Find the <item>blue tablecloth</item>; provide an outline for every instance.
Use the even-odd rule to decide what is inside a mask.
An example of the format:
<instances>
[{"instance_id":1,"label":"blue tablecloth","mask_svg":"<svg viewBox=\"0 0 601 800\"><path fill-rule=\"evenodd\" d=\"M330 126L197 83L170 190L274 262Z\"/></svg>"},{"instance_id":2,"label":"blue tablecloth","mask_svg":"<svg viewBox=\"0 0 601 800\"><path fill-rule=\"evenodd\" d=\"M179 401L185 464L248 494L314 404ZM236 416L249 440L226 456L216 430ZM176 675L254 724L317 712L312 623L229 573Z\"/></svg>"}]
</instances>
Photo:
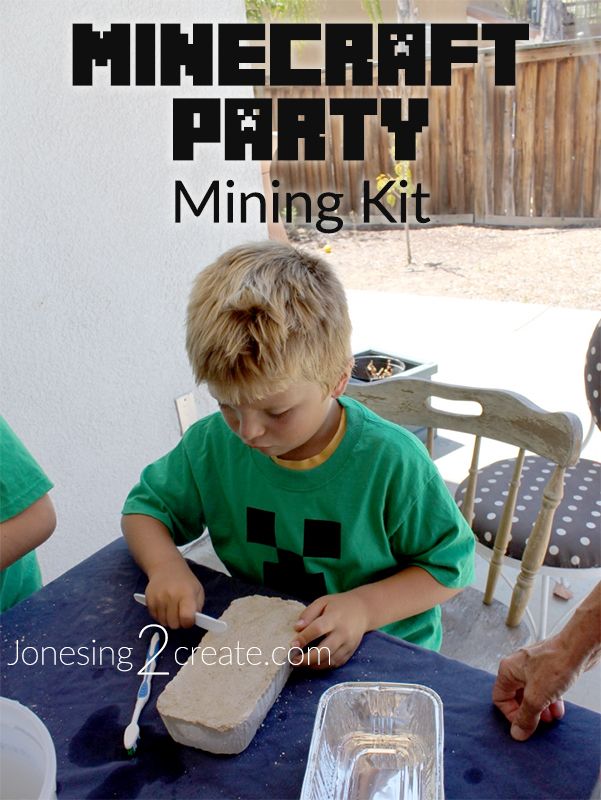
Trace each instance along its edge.
<instances>
[{"instance_id":1,"label":"blue tablecloth","mask_svg":"<svg viewBox=\"0 0 601 800\"><path fill-rule=\"evenodd\" d=\"M465 798L588 798L596 781L600 760L601 716L568 703L565 720L545 728L526 743L515 743L509 736L507 723L491 704L492 675L379 633L368 634L352 659L342 668L324 673L295 671L248 749L238 756L217 756L175 744L168 735L155 708L156 699L169 677L158 675L153 679L152 696L142 714L138 751L132 759L122 749L123 730L130 720L150 632L139 638L139 631L151 621L146 610L132 600L133 591L144 591L146 579L133 562L120 539L106 547L27 600L2 616L2 694L29 706L44 720L55 742L58 766L58 798L87 798L298 798L301 789L317 703L324 689L341 681L375 680L425 684L438 692L444 702L445 764L446 799ZM233 598L262 591L197 565L193 567L206 587L206 613L219 616ZM156 667L173 675L179 668L175 662L175 648L196 646L202 633L197 629L172 632Z\"/></svg>"}]
</instances>

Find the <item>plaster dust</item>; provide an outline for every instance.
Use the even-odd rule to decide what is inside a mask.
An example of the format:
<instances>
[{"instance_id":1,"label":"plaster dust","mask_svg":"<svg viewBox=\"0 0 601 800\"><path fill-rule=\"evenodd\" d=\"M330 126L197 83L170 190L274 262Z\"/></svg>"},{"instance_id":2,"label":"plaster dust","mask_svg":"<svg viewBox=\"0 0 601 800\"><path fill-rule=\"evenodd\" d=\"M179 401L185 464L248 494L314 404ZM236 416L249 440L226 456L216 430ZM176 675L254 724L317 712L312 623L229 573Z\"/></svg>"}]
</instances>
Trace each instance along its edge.
<instances>
[{"instance_id":1,"label":"plaster dust","mask_svg":"<svg viewBox=\"0 0 601 800\"><path fill-rule=\"evenodd\" d=\"M225 634L207 633L181 670L167 685L157 701L157 708L172 738L181 743L216 753L238 753L246 748L282 689L292 670L287 658L289 646L295 635L294 625L304 607L300 602L254 595L233 601L221 618L229 625Z\"/></svg>"},{"instance_id":2,"label":"plaster dust","mask_svg":"<svg viewBox=\"0 0 601 800\"><path fill-rule=\"evenodd\" d=\"M287 228L291 243L325 258L333 265L346 289L372 290L516 302L596 310L601 307L601 271L598 266L601 249L601 228L500 228L454 225L411 228L410 235L413 263L406 266L405 230L355 230L346 227L334 234L324 235L312 228Z\"/></svg>"}]
</instances>

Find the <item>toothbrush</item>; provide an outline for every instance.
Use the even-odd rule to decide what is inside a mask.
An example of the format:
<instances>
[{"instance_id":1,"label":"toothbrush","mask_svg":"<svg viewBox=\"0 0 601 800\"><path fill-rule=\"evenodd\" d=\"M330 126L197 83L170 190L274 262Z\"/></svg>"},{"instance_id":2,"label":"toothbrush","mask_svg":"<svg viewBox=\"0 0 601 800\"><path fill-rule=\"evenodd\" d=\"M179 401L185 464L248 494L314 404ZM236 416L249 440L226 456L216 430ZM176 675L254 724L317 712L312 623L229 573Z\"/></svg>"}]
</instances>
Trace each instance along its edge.
<instances>
[{"instance_id":1,"label":"toothbrush","mask_svg":"<svg viewBox=\"0 0 601 800\"><path fill-rule=\"evenodd\" d=\"M227 629L227 623L223 621L202 613L196 611L195 618L195 625L204 629L218 633L224 633ZM145 595L141 593L134 593L133 598L139 603L146 606L147 604Z\"/></svg>"},{"instance_id":2,"label":"toothbrush","mask_svg":"<svg viewBox=\"0 0 601 800\"><path fill-rule=\"evenodd\" d=\"M155 632L152 637L147 651L145 664L147 668L147 671L138 690L136 702L131 721L125 730L123 742L128 755L133 755L137 748L137 743L139 736L139 729L138 720L142 710L146 703L150 695L150 689L152 677L156 664L156 656L160 640L160 636L159 632Z\"/></svg>"}]
</instances>

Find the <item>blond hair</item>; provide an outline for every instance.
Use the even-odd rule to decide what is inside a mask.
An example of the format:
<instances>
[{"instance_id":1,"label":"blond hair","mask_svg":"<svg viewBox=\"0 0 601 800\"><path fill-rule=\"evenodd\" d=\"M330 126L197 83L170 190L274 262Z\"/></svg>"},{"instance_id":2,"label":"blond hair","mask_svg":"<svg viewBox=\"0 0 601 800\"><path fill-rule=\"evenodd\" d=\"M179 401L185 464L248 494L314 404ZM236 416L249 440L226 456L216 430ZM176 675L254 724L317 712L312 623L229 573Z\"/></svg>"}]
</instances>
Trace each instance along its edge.
<instances>
[{"instance_id":1,"label":"blond hair","mask_svg":"<svg viewBox=\"0 0 601 800\"><path fill-rule=\"evenodd\" d=\"M188 305L186 347L197 382L205 381L218 387L221 401L236 404L282 391L294 382L303 381L318 383L326 394L334 388L348 368L351 359L350 340L351 326L344 289L330 266L317 257L276 242L259 242L231 248L200 273L195 280Z\"/></svg>"}]
</instances>

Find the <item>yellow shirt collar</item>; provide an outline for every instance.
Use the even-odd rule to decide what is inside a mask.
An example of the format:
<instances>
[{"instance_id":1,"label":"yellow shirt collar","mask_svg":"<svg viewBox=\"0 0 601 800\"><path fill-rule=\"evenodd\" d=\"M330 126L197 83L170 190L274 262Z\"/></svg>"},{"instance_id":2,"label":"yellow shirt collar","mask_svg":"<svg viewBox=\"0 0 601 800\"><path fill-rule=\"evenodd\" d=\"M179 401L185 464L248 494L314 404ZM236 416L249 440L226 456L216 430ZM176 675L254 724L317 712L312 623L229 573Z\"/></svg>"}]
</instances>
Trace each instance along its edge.
<instances>
[{"instance_id":1,"label":"yellow shirt collar","mask_svg":"<svg viewBox=\"0 0 601 800\"><path fill-rule=\"evenodd\" d=\"M341 415L339 425L335 434L326 447L319 453L306 459L298 460L287 460L272 456L272 460L279 465L294 470L306 470L314 468L324 463L336 450L343 438L346 430L346 409L342 407Z\"/></svg>"}]
</instances>

